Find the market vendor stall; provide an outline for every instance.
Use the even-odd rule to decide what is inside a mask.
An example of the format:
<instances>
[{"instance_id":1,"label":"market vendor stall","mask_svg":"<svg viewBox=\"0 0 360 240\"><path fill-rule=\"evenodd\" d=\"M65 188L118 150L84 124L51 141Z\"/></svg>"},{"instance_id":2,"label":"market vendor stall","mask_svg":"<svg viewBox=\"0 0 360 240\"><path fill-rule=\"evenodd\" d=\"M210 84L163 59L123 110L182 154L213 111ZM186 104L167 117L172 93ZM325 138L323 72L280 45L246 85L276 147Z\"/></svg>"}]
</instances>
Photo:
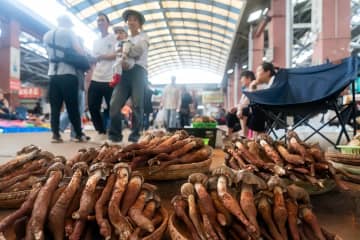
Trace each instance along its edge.
<instances>
[{"instance_id":1,"label":"market vendor stall","mask_svg":"<svg viewBox=\"0 0 360 240\"><path fill-rule=\"evenodd\" d=\"M350 118L353 117L354 136L356 131L355 114L354 114L356 106L355 99L355 86L354 82L357 76L359 67L359 57L355 56L344 59L340 64L335 64L330 62L317 66L302 68L280 69L276 75L270 88L252 92L244 91L244 93L250 100L253 107L262 110L267 116L268 133L273 133L277 137L274 129L280 128L286 131L288 127L295 129L301 125L305 125L311 128L314 132L304 139L305 141L317 133L334 146L339 144L343 133L348 141L350 139L345 125L349 122ZM321 133L321 129L337 118L340 124L341 128L338 139L334 142L325 135ZM333 110L337 113L333 118L325 122L319 127L314 127L307 121L317 114L326 112L328 110ZM352 85L352 101L346 105L342 105L338 103L337 99L343 91L348 85ZM299 120L293 124L286 121L287 116L297 117Z\"/></svg>"}]
</instances>

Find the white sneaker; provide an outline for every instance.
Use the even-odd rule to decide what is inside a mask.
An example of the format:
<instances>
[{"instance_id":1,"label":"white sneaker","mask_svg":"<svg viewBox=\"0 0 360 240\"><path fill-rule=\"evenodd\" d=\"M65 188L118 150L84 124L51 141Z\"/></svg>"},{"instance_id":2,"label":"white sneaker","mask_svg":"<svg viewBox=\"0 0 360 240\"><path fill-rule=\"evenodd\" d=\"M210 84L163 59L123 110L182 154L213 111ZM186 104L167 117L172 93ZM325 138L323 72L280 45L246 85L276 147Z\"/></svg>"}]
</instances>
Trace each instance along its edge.
<instances>
[{"instance_id":1,"label":"white sneaker","mask_svg":"<svg viewBox=\"0 0 360 240\"><path fill-rule=\"evenodd\" d=\"M107 135L105 134L98 134L96 135L95 135L93 139L91 141L95 143L102 144L107 140Z\"/></svg>"},{"instance_id":2,"label":"white sneaker","mask_svg":"<svg viewBox=\"0 0 360 240\"><path fill-rule=\"evenodd\" d=\"M124 143L121 141L113 141L108 139L107 138L106 143L110 145L114 145L122 147L124 147Z\"/></svg>"}]
</instances>

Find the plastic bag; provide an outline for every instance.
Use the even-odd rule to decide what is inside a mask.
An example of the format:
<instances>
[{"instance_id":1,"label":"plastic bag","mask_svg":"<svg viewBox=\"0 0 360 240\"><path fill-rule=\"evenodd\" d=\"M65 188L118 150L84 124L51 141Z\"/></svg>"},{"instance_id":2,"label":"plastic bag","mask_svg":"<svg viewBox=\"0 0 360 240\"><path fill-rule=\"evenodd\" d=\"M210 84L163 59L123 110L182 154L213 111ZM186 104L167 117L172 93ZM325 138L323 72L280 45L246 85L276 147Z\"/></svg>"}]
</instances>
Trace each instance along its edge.
<instances>
[{"instance_id":1,"label":"plastic bag","mask_svg":"<svg viewBox=\"0 0 360 240\"><path fill-rule=\"evenodd\" d=\"M164 109L160 109L158 112L154 121L154 125L156 128L160 128L164 127L165 119L165 111Z\"/></svg>"}]
</instances>

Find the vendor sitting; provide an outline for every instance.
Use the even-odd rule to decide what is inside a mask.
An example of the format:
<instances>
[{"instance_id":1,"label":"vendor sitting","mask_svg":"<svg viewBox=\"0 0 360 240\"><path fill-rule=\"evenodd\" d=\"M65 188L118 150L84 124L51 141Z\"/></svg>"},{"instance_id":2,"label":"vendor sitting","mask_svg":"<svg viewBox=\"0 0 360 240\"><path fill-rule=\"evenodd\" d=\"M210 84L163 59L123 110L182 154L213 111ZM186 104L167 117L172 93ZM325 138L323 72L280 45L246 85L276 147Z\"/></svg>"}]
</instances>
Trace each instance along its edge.
<instances>
[{"instance_id":1,"label":"vendor sitting","mask_svg":"<svg viewBox=\"0 0 360 240\"><path fill-rule=\"evenodd\" d=\"M267 62L263 62L256 70L256 80L252 81L250 85L250 91L255 91L270 88L274 80L276 72L274 67L272 63ZM260 109L253 105L250 105L250 113L247 122L247 127L253 131L253 138L255 139L259 133L265 132L265 127L266 117L264 112Z\"/></svg>"},{"instance_id":2,"label":"vendor sitting","mask_svg":"<svg viewBox=\"0 0 360 240\"><path fill-rule=\"evenodd\" d=\"M244 93L243 95L242 93L238 106L237 113L238 117L240 120L242 131L242 136L246 138L248 135L248 120L250 112L249 109L249 100ZM242 88L242 90L244 90L248 91L250 86L251 82L255 80L255 76L253 72L251 71L243 71L240 76L240 80Z\"/></svg>"},{"instance_id":3,"label":"vendor sitting","mask_svg":"<svg viewBox=\"0 0 360 240\"><path fill-rule=\"evenodd\" d=\"M16 115L11 113L10 110L9 103L7 99L6 99L4 95L4 92L1 88L0 91L0 119L14 120L16 119Z\"/></svg>"}]
</instances>

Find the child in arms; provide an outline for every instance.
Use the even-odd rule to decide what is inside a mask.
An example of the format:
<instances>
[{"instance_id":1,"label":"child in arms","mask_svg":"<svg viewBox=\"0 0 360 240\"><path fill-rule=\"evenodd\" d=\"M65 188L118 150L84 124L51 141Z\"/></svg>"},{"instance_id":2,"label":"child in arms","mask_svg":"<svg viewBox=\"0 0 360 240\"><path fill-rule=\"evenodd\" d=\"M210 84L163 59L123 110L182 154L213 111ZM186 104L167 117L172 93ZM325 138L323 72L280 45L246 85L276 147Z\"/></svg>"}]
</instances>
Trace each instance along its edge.
<instances>
[{"instance_id":1,"label":"child in arms","mask_svg":"<svg viewBox=\"0 0 360 240\"><path fill-rule=\"evenodd\" d=\"M116 52L117 54L115 62L113 66L113 76L112 80L110 83L110 87L115 87L121 80L122 73L123 69L123 66L126 66L126 70L127 70L131 69L134 65L135 61L134 59L128 57L128 54L130 49L131 43L127 40L128 36L127 29L121 26L117 26L113 28L116 35L117 41L118 41L115 47L116 47Z\"/></svg>"}]
</instances>

